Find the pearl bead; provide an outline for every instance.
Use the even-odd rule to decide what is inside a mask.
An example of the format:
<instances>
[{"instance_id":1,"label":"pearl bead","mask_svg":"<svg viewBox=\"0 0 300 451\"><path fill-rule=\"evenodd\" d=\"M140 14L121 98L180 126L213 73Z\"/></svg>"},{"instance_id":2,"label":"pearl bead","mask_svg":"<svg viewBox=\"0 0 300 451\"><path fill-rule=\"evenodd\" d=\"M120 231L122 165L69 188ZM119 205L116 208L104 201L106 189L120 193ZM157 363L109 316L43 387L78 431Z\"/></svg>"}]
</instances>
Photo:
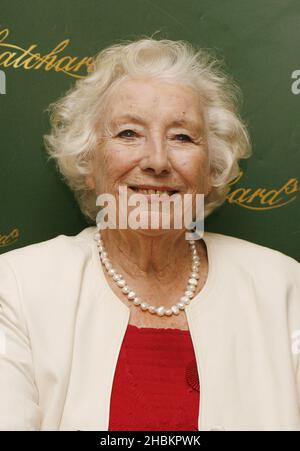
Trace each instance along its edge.
<instances>
[{"instance_id":1,"label":"pearl bead","mask_svg":"<svg viewBox=\"0 0 300 451\"><path fill-rule=\"evenodd\" d=\"M115 270L112 268L108 270L108 274L111 276L113 276L115 274Z\"/></svg>"},{"instance_id":2,"label":"pearl bead","mask_svg":"<svg viewBox=\"0 0 300 451\"><path fill-rule=\"evenodd\" d=\"M195 287L198 283L198 281L194 278L190 278L188 281L189 284L191 285L195 285Z\"/></svg>"},{"instance_id":3,"label":"pearl bead","mask_svg":"<svg viewBox=\"0 0 300 451\"><path fill-rule=\"evenodd\" d=\"M140 305L141 309L145 311L148 309L148 304L146 302L142 302Z\"/></svg>"},{"instance_id":4,"label":"pearl bead","mask_svg":"<svg viewBox=\"0 0 300 451\"><path fill-rule=\"evenodd\" d=\"M148 311L149 309L149 312L153 314L154 312L155 314L156 307L154 306L149 306Z\"/></svg>"},{"instance_id":5,"label":"pearl bead","mask_svg":"<svg viewBox=\"0 0 300 451\"><path fill-rule=\"evenodd\" d=\"M181 303L183 302L179 302L175 305L181 310L183 310L185 308L185 304Z\"/></svg>"},{"instance_id":6,"label":"pearl bead","mask_svg":"<svg viewBox=\"0 0 300 451\"><path fill-rule=\"evenodd\" d=\"M174 304L171 308L171 309L173 313L173 314L178 315L179 313L179 308L175 305Z\"/></svg>"},{"instance_id":7,"label":"pearl bead","mask_svg":"<svg viewBox=\"0 0 300 451\"><path fill-rule=\"evenodd\" d=\"M121 279L117 281L117 285L122 288L126 285L126 281L122 279Z\"/></svg>"},{"instance_id":8,"label":"pearl bead","mask_svg":"<svg viewBox=\"0 0 300 451\"><path fill-rule=\"evenodd\" d=\"M187 291L192 291L192 292L196 291L196 286L194 285L188 285L187 287Z\"/></svg>"},{"instance_id":9,"label":"pearl bead","mask_svg":"<svg viewBox=\"0 0 300 451\"><path fill-rule=\"evenodd\" d=\"M195 272L197 272L199 270L197 265L193 265L192 267L192 271Z\"/></svg>"},{"instance_id":10,"label":"pearl bead","mask_svg":"<svg viewBox=\"0 0 300 451\"><path fill-rule=\"evenodd\" d=\"M184 295L189 298L192 298L194 294L192 294L194 293L188 290L186 291L185 291Z\"/></svg>"},{"instance_id":11,"label":"pearl bead","mask_svg":"<svg viewBox=\"0 0 300 451\"><path fill-rule=\"evenodd\" d=\"M156 307L156 312L159 316L163 316L165 312L165 308L162 306L157 308Z\"/></svg>"},{"instance_id":12,"label":"pearl bead","mask_svg":"<svg viewBox=\"0 0 300 451\"><path fill-rule=\"evenodd\" d=\"M186 296L182 296L180 299L180 303L184 304L188 301L188 297Z\"/></svg>"},{"instance_id":13,"label":"pearl bead","mask_svg":"<svg viewBox=\"0 0 300 451\"><path fill-rule=\"evenodd\" d=\"M167 316L171 316L172 314L172 310L171 309L167 309L166 308L165 313Z\"/></svg>"},{"instance_id":14,"label":"pearl bead","mask_svg":"<svg viewBox=\"0 0 300 451\"><path fill-rule=\"evenodd\" d=\"M130 289L126 284L122 289L122 291L124 294L128 294L131 290Z\"/></svg>"},{"instance_id":15,"label":"pearl bead","mask_svg":"<svg viewBox=\"0 0 300 451\"><path fill-rule=\"evenodd\" d=\"M193 255L192 260L194 262L200 262L200 258L196 255Z\"/></svg>"},{"instance_id":16,"label":"pearl bead","mask_svg":"<svg viewBox=\"0 0 300 451\"><path fill-rule=\"evenodd\" d=\"M133 300L133 304L137 306L141 304L141 300L137 297Z\"/></svg>"},{"instance_id":17,"label":"pearl bead","mask_svg":"<svg viewBox=\"0 0 300 451\"><path fill-rule=\"evenodd\" d=\"M112 269L112 264L110 262L106 262L105 265L105 266L108 271L111 267Z\"/></svg>"},{"instance_id":18,"label":"pearl bead","mask_svg":"<svg viewBox=\"0 0 300 451\"><path fill-rule=\"evenodd\" d=\"M119 274L114 274L113 276L113 280L117 282L117 280L118 282L121 278Z\"/></svg>"},{"instance_id":19,"label":"pearl bead","mask_svg":"<svg viewBox=\"0 0 300 451\"><path fill-rule=\"evenodd\" d=\"M135 292L134 291L130 291L127 296L129 300L133 300L136 296Z\"/></svg>"},{"instance_id":20,"label":"pearl bead","mask_svg":"<svg viewBox=\"0 0 300 451\"><path fill-rule=\"evenodd\" d=\"M190 277L195 279L199 279L199 274L195 272L192 272L190 275Z\"/></svg>"}]
</instances>

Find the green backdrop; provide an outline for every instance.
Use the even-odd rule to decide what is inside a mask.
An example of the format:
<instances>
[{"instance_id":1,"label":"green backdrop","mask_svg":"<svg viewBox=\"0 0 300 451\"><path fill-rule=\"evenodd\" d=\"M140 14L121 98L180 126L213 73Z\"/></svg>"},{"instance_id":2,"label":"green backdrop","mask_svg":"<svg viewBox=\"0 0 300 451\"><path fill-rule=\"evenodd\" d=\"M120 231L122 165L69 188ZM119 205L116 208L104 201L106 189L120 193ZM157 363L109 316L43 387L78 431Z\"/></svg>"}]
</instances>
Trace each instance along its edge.
<instances>
[{"instance_id":1,"label":"green backdrop","mask_svg":"<svg viewBox=\"0 0 300 451\"><path fill-rule=\"evenodd\" d=\"M206 220L206 230L238 237L279 250L300 260L299 191L300 159L299 145L300 141L300 98L295 71L300 69L299 31L300 27L300 0L294 0L152 0L0 0L0 70L4 72L6 93L0 95L0 130L1 134L0 171L1 212L0 221L0 253L51 238L62 233L72 236L88 225L81 213L72 194L61 180L52 162L48 162L41 135L48 131L49 125L45 108L67 90L79 76L86 76L88 57L94 56L98 51L120 39L135 39L158 32L154 37L186 40L209 49L226 61L226 68L243 90L242 116L248 124L253 146L253 156L242 164L242 175L232 186L226 203ZM46 59L38 68L25 52L31 48L31 54L49 55L60 43L62 49L56 56L56 66L46 66Z\"/></svg>"}]
</instances>

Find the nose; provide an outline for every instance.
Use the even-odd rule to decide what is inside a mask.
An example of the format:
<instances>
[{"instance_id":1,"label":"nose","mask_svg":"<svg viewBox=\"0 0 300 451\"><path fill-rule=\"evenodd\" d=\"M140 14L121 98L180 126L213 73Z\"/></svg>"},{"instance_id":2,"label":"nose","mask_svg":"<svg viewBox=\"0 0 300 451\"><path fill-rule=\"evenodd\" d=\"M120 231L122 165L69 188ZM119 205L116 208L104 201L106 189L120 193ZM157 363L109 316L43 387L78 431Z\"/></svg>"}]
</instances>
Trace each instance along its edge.
<instances>
[{"instance_id":1,"label":"nose","mask_svg":"<svg viewBox=\"0 0 300 451\"><path fill-rule=\"evenodd\" d=\"M170 173L171 167L167 146L163 139L159 138L155 139L154 138L145 143L145 152L143 156L140 161L140 167L143 171L157 175L166 175Z\"/></svg>"}]
</instances>

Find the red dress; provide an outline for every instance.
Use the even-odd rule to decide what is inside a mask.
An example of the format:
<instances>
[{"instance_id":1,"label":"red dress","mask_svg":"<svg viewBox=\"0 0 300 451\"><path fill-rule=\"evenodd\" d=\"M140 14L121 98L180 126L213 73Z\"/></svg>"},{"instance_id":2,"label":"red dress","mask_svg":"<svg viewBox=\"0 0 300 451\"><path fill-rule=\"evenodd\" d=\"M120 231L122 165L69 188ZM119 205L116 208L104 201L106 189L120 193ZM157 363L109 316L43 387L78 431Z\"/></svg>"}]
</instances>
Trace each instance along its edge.
<instances>
[{"instance_id":1,"label":"red dress","mask_svg":"<svg viewBox=\"0 0 300 451\"><path fill-rule=\"evenodd\" d=\"M198 431L199 399L199 382L194 351L189 330L172 329L140 328L133 325L128 325L121 347L114 377L110 403L109 431L118 430L135 431L139 430L168 431L174 430Z\"/></svg>"}]
</instances>

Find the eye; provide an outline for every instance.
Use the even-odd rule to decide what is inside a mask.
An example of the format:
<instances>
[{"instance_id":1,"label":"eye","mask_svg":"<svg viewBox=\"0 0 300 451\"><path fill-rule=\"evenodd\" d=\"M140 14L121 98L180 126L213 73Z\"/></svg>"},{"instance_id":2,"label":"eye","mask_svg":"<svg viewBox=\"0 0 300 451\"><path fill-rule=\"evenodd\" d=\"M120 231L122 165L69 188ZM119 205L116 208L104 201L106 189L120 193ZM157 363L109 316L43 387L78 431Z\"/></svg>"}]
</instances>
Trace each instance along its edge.
<instances>
[{"instance_id":1,"label":"eye","mask_svg":"<svg viewBox=\"0 0 300 451\"><path fill-rule=\"evenodd\" d=\"M130 129L128 129L121 131L117 136L119 137L132 138L137 135L134 131Z\"/></svg>"},{"instance_id":2,"label":"eye","mask_svg":"<svg viewBox=\"0 0 300 451\"><path fill-rule=\"evenodd\" d=\"M174 136L176 137L175 138L182 142L192 142L192 138L189 136L185 134L178 134Z\"/></svg>"}]
</instances>

